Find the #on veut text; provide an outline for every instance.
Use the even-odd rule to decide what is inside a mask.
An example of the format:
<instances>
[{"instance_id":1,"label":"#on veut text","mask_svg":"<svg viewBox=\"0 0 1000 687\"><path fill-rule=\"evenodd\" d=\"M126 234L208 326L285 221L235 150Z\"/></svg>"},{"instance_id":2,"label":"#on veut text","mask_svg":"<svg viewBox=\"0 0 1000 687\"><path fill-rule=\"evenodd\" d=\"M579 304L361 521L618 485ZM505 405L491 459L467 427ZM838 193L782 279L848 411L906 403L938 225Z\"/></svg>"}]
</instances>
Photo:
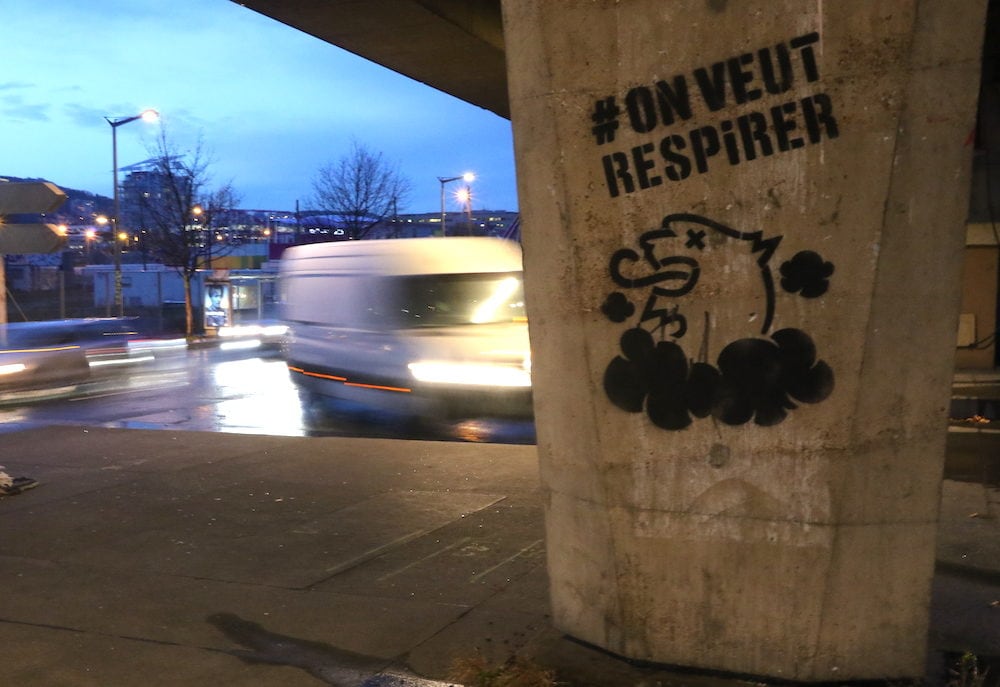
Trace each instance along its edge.
<instances>
[{"instance_id":1,"label":"#on veut text","mask_svg":"<svg viewBox=\"0 0 1000 687\"><path fill-rule=\"evenodd\" d=\"M635 134L656 134L656 139L602 155L601 162L610 197L663 185L664 180L680 181L694 174L703 174L719 164L737 165L838 137L839 131L831 98L823 91L803 95L801 85L819 82L820 74L815 52L821 38L815 31L753 52L748 52L653 83L632 88L624 96L621 106L616 95L597 100L592 114L592 132L598 145L614 144L622 119ZM683 127L700 109L712 112L735 108L764 100L750 111L705 126ZM803 96L767 106L766 102L795 88Z\"/></svg>"}]
</instances>

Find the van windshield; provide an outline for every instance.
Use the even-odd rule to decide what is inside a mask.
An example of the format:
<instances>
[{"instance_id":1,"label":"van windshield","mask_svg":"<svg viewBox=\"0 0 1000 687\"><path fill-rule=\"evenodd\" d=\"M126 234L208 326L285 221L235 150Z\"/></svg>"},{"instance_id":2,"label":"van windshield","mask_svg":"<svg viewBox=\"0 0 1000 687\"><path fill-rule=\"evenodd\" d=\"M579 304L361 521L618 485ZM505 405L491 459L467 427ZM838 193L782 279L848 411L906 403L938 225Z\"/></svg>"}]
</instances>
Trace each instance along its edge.
<instances>
[{"instance_id":1,"label":"van windshield","mask_svg":"<svg viewBox=\"0 0 1000 687\"><path fill-rule=\"evenodd\" d=\"M448 326L526 321L521 272L506 273L442 274L405 276L391 279L390 308L386 314L399 328Z\"/></svg>"}]
</instances>

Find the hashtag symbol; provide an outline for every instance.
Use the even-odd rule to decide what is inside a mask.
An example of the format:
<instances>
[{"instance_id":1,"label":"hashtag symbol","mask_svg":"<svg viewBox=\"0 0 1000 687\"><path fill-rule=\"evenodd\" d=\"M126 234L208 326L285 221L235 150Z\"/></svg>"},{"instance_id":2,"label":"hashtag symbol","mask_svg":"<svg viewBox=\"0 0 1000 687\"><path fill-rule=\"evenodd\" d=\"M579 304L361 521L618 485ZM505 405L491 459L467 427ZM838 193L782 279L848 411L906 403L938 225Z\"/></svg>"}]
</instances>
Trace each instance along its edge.
<instances>
[{"instance_id":1,"label":"hashtag symbol","mask_svg":"<svg viewBox=\"0 0 1000 687\"><path fill-rule=\"evenodd\" d=\"M595 125L591 128L598 145L614 141L616 131L619 125L617 118L621 113L614 96L609 96L601 100L596 101L595 108L591 118Z\"/></svg>"}]
</instances>

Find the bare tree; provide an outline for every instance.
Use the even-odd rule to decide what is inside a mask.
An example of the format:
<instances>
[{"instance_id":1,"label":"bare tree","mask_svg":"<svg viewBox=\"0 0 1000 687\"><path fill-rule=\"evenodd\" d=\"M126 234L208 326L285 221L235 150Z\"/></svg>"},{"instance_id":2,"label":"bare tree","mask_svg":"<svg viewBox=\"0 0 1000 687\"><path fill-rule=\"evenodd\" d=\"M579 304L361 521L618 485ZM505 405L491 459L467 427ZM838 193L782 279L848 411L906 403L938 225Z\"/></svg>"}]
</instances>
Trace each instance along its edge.
<instances>
[{"instance_id":1,"label":"bare tree","mask_svg":"<svg viewBox=\"0 0 1000 687\"><path fill-rule=\"evenodd\" d=\"M403 205L411 189L409 180L402 175L397 168L386 161L381 152L373 152L363 145L353 141L351 151L337 161L320 168L312 181L313 195L311 200L316 209L331 216L336 225L344 229L350 239L363 238L366 232L374 225L393 214Z\"/></svg>"},{"instance_id":2,"label":"bare tree","mask_svg":"<svg viewBox=\"0 0 1000 687\"><path fill-rule=\"evenodd\" d=\"M144 236L144 248L153 258L174 269L182 276L184 284L186 334L190 337L194 331L192 281L198 270L210 267L212 258L223 256L233 249L229 243L215 241L216 230L223 226L226 215L238 205L239 197L228 182L214 189L209 187L210 179L208 172L210 163L200 139L192 152L181 154L162 128L153 152L153 167L147 189L138 199L138 220Z\"/></svg>"}]
</instances>

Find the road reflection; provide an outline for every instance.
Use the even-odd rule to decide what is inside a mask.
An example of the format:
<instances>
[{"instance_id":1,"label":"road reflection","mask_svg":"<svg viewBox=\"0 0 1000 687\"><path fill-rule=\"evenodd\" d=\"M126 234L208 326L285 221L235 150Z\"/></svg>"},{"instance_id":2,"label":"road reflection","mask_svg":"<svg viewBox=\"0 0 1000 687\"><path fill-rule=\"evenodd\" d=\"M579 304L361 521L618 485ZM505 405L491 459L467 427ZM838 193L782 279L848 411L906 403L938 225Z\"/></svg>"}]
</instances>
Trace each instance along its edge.
<instances>
[{"instance_id":1,"label":"road reflection","mask_svg":"<svg viewBox=\"0 0 1000 687\"><path fill-rule=\"evenodd\" d=\"M357 406L328 398L312 396L308 401L298 401L307 436L357 436L385 438L494 443L535 444L535 429L532 420L484 417L470 418L456 418L408 417L389 410Z\"/></svg>"},{"instance_id":2,"label":"road reflection","mask_svg":"<svg viewBox=\"0 0 1000 687\"><path fill-rule=\"evenodd\" d=\"M197 349L170 349L159 352L152 360L71 387L46 390L42 393L0 399L0 420L7 432L22 427L56 424L75 424L120 428L162 429L284 436L343 436L450 441L530 444L536 442L533 422L488 418L471 418L459 420L420 420L401 417L384 410L348 408L327 400L303 404L279 351L233 351L212 347Z\"/></svg>"},{"instance_id":3,"label":"road reflection","mask_svg":"<svg viewBox=\"0 0 1000 687\"><path fill-rule=\"evenodd\" d=\"M212 365L211 372L213 391L220 400L212 406L215 414L214 423L221 431L227 431L275 435L298 436L308 436L308 429L303 422L303 415L298 395L289 378L289 374L282 360L247 359L223 360Z\"/></svg>"}]
</instances>

